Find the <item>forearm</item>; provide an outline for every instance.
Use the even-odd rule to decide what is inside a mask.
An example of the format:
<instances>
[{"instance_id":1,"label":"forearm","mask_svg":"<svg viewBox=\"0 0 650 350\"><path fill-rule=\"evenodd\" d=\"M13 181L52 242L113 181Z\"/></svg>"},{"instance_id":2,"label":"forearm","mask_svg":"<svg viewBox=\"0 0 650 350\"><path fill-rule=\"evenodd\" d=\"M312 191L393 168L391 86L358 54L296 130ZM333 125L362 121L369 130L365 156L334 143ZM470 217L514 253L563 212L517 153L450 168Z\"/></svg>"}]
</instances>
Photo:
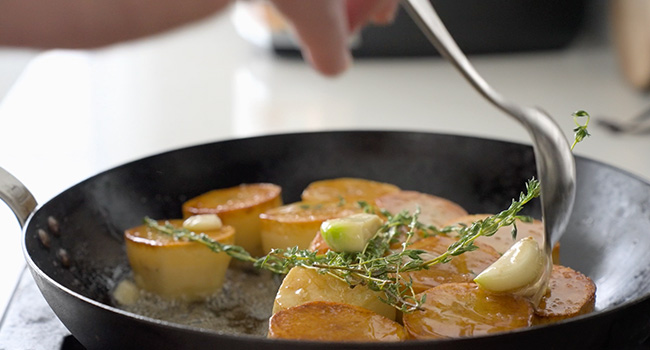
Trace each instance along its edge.
<instances>
[{"instance_id":1,"label":"forearm","mask_svg":"<svg viewBox=\"0 0 650 350\"><path fill-rule=\"evenodd\" d=\"M186 23L206 17L224 8L231 1L227 0L48 0L44 1L32 0L0 0L0 46L14 46L44 48L86 48L97 47L158 33Z\"/></svg>"}]
</instances>

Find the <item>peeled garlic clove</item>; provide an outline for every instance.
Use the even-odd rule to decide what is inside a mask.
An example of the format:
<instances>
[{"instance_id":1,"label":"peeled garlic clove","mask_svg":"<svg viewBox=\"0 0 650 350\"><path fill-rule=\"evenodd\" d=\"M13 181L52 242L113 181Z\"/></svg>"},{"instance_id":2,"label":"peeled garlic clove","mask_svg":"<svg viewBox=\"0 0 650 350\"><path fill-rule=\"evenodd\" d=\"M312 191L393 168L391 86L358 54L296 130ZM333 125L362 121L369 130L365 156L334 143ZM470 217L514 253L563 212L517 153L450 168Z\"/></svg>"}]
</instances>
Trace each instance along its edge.
<instances>
[{"instance_id":1,"label":"peeled garlic clove","mask_svg":"<svg viewBox=\"0 0 650 350\"><path fill-rule=\"evenodd\" d=\"M517 242L496 261L477 276L474 280L480 287L486 290L494 292L513 292L526 289L537 284L544 274L546 257L535 240L531 237L527 237Z\"/></svg>"},{"instance_id":2,"label":"peeled garlic clove","mask_svg":"<svg viewBox=\"0 0 650 350\"><path fill-rule=\"evenodd\" d=\"M126 280L122 280L117 286L113 292L113 296L119 304L129 306L135 304L139 298L140 295L138 287L133 282Z\"/></svg>"},{"instance_id":3,"label":"peeled garlic clove","mask_svg":"<svg viewBox=\"0 0 650 350\"><path fill-rule=\"evenodd\" d=\"M321 228L321 234L324 239L332 250L340 252L359 252L363 250L368 242L377 232L384 222L376 215L372 214L361 213L342 218L328 220L322 223Z\"/></svg>"},{"instance_id":4,"label":"peeled garlic clove","mask_svg":"<svg viewBox=\"0 0 650 350\"><path fill-rule=\"evenodd\" d=\"M195 232L211 231L220 229L223 225L219 217L215 214L201 214L197 215L191 216L184 221L182 225L185 229Z\"/></svg>"}]
</instances>

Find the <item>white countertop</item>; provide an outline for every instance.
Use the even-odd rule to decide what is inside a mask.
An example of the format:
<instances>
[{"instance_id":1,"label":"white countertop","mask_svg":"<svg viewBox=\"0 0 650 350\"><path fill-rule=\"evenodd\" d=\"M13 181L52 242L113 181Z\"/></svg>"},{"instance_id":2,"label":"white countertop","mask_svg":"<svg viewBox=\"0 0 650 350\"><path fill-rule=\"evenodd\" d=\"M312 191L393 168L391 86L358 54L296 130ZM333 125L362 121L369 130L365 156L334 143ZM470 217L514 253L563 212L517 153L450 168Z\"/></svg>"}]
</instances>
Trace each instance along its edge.
<instances>
[{"instance_id":1,"label":"white countertop","mask_svg":"<svg viewBox=\"0 0 650 350\"><path fill-rule=\"evenodd\" d=\"M0 51L0 61L6 58L15 67L0 75L0 122L2 126L0 165L22 180L41 203L86 177L124 162L173 148L229 138L283 132L343 129L403 129L471 135L529 143L529 137L519 125L482 100L448 64L439 58L423 58L380 60L359 60L349 72L335 80L321 77L300 61L279 58L246 42L236 34L228 16L222 15L165 35L94 51L51 51L39 53ZM566 50L523 54L478 56L473 58L476 67L493 86L508 98L526 105L540 105L554 116L570 138L573 125L571 113L579 109L587 110L595 117L606 115L622 119L631 117L647 107L647 96L632 89L621 79L613 50L608 44L589 45L577 44ZM590 130L593 136L575 149L576 153L614 165L650 180L650 136L614 136L594 125ZM0 223L6 243L0 246L0 311L4 309L23 264L18 225L8 209L0 205Z\"/></svg>"}]
</instances>

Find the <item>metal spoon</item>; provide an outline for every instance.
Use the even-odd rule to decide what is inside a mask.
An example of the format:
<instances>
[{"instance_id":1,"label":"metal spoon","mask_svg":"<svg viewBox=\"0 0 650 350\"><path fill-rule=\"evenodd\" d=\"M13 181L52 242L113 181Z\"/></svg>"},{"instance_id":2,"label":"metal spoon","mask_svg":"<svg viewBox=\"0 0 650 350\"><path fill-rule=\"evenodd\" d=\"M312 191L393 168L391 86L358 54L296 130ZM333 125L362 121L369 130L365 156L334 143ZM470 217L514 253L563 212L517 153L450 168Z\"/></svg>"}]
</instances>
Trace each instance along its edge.
<instances>
[{"instance_id":1,"label":"metal spoon","mask_svg":"<svg viewBox=\"0 0 650 350\"><path fill-rule=\"evenodd\" d=\"M545 250L549 254L552 247L560 238L564 232L574 203L576 178L574 158L567 140L562 131L552 118L545 112L537 108L523 107L506 100L499 94L480 76L453 39L435 11L429 0L405 0L403 4L407 11L441 55L450 61L479 93L497 107L523 124L533 140L537 171L541 187L542 214L545 231Z\"/></svg>"}]
</instances>

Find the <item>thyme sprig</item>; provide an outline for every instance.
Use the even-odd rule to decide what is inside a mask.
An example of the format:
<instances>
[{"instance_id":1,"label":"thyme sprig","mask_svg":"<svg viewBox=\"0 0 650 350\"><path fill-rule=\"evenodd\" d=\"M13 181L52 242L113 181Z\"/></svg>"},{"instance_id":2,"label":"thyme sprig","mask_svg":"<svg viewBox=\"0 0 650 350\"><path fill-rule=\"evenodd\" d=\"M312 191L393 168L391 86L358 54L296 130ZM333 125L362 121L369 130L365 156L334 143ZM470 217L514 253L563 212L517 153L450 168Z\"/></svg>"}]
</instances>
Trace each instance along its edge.
<instances>
[{"instance_id":1,"label":"thyme sprig","mask_svg":"<svg viewBox=\"0 0 650 350\"><path fill-rule=\"evenodd\" d=\"M590 135L587 129L590 120L590 116L587 112L583 110L579 110L572 114L576 128L573 129L575 135L573 144L571 146L571 150L580 142L584 140L585 138L590 136ZM582 117L586 117L586 123L582 124L577 119Z\"/></svg>"},{"instance_id":2,"label":"thyme sprig","mask_svg":"<svg viewBox=\"0 0 650 350\"><path fill-rule=\"evenodd\" d=\"M405 211L395 214L381 211L387 218L386 222L370 240L362 252L351 253L328 251L325 255L296 247L285 249L275 249L265 256L257 258L252 256L240 246L223 244L202 233L195 233L183 228L178 228L168 224L161 224L150 218L144 218L146 225L177 240L185 240L200 243L217 253L224 252L236 259L251 263L257 268L269 270L275 273L286 274L292 268L298 266L314 269L348 283L351 287L363 285L374 291L383 292L382 301L404 312L409 312L419 308L425 302L424 297L417 296L412 287L412 282L404 273L428 268L436 264L448 262L455 256L477 249L474 240L481 236L493 236L501 227L512 225L516 233L515 220L528 218L518 215L524 205L539 196L539 181L532 179L526 183L526 192L521 194L518 200L513 200L509 208L497 214L465 226L453 226L440 229L418 222L419 209L412 214ZM414 236L418 234L430 235L456 231L459 239L448 247L447 251L437 257L427 260L422 258L423 250L409 249ZM376 210L366 203L364 207L367 211Z\"/></svg>"},{"instance_id":3,"label":"thyme sprig","mask_svg":"<svg viewBox=\"0 0 650 350\"><path fill-rule=\"evenodd\" d=\"M522 216L518 213L523 209L524 205L540 195L540 182L534 179L530 179L526 184L526 193L522 192L517 200L513 199L508 209L504 210L499 213L474 222L468 226L462 226L457 231L460 238L449 247L447 251L435 258L425 262L424 265L428 267L438 263L443 263L447 262L454 256L478 249L474 242L478 237L494 235L501 227L512 226L512 235L516 238L516 219L526 222L530 222L531 218L527 216Z\"/></svg>"}]
</instances>

